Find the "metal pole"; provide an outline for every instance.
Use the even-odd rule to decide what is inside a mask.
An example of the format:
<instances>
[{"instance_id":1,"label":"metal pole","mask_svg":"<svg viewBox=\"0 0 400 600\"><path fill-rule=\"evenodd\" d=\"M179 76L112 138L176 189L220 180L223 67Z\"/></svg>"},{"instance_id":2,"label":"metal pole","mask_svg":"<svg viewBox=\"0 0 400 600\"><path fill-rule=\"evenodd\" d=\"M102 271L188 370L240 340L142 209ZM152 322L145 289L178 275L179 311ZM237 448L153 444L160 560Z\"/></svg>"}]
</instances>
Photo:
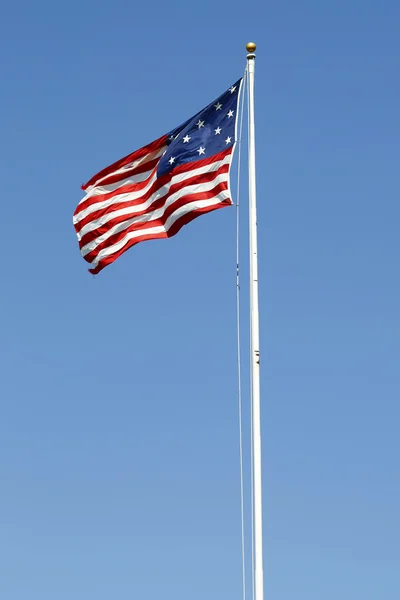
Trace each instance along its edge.
<instances>
[{"instance_id":1,"label":"metal pole","mask_svg":"<svg viewBox=\"0 0 400 600\"><path fill-rule=\"evenodd\" d=\"M254 88L255 54L256 46L253 42L247 44L249 111L249 151L248 155L249 167L249 225L250 231L249 235L250 241L250 310L251 332L251 374L253 414L252 418L254 478L253 482L254 520L254 548L255 570L255 600L263 600L264 596L263 585L263 551L262 518L262 483L260 405L260 366L259 333L258 279L257 232L256 197L255 133L254 104Z\"/></svg>"}]
</instances>

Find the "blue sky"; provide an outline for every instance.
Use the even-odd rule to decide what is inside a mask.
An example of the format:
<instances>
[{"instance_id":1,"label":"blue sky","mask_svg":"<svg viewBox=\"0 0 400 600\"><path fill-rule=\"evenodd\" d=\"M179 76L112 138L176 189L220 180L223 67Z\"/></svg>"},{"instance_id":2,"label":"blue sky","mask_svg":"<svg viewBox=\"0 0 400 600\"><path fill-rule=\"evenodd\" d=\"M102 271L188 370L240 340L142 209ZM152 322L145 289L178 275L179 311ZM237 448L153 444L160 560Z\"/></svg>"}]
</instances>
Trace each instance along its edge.
<instances>
[{"instance_id":1,"label":"blue sky","mask_svg":"<svg viewBox=\"0 0 400 600\"><path fill-rule=\"evenodd\" d=\"M262 404L266 598L281 600L399 600L399 378L400 324L398 164L400 85L399 3L363 0L254 2L248 6L240 2L100 3L72 0L59 6L40 0L9 4L2 9L1 119L2 239L0 423L0 597L11 600L159 599L241 598L237 399L236 394L234 210L222 210L194 221L171 240L139 244L93 280L79 254L71 216L81 196L80 185L101 168L170 130L214 99L244 72L246 41L258 42L256 90L262 365ZM243 312L246 318L247 238L244 209L242 239ZM243 323L244 346L249 328Z\"/></svg>"}]
</instances>

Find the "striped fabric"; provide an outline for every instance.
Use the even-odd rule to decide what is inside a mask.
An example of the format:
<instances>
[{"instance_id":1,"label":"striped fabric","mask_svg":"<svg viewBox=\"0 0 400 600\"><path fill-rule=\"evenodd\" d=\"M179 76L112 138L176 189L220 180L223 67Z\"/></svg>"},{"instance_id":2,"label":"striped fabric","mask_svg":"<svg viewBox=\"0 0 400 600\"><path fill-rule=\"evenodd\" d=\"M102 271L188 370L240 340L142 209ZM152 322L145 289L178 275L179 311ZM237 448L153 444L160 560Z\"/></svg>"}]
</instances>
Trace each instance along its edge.
<instances>
[{"instance_id":1,"label":"striped fabric","mask_svg":"<svg viewBox=\"0 0 400 600\"><path fill-rule=\"evenodd\" d=\"M142 241L173 236L186 224L198 216L232 204L229 191L229 172L236 136L237 104L241 80L213 103L175 130L127 156L101 171L82 187L87 193L76 208L73 219L81 253L90 266L89 271L94 274L98 273L132 246Z\"/></svg>"}]
</instances>

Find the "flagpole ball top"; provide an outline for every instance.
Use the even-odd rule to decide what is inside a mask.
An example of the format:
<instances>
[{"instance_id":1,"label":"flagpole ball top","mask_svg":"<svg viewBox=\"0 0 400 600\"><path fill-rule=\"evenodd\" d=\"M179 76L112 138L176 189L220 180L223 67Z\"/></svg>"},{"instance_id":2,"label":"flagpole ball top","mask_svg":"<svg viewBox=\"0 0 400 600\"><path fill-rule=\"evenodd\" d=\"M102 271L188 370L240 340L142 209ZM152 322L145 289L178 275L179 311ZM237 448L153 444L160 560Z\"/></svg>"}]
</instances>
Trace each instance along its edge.
<instances>
[{"instance_id":1,"label":"flagpole ball top","mask_svg":"<svg viewBox=\"0 0 400 600\"><path fill-rule=\"evenodd\" d=\"M254 53L256 50L256 44L253 42L249 42L248 44L247 42L246 48L249 53Z\"/></svg>"}]
</instances>

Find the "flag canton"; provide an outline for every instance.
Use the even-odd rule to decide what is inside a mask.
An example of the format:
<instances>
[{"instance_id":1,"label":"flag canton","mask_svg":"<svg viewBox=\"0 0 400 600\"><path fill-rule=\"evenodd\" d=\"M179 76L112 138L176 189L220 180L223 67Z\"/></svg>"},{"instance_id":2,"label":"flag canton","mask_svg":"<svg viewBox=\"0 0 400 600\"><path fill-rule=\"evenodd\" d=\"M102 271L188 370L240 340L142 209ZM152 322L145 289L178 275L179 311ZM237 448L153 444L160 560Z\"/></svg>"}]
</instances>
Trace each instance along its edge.
<instances>
[{"instance_id":1,"label":"flag canton","mask_svg":"<svg viewBox=\"0 0 400 600\"><path fill-rule=\"evenodd\" d=\"M168 147L159 163L157 172L158 176L164 175L179 165L210 157L233 146L236 140L236 127L239 93L241 85L240 79L216 100L182 125L168 134Z\"/></svg>"}]
</instances>

